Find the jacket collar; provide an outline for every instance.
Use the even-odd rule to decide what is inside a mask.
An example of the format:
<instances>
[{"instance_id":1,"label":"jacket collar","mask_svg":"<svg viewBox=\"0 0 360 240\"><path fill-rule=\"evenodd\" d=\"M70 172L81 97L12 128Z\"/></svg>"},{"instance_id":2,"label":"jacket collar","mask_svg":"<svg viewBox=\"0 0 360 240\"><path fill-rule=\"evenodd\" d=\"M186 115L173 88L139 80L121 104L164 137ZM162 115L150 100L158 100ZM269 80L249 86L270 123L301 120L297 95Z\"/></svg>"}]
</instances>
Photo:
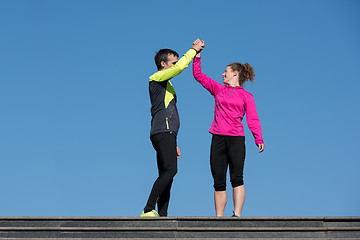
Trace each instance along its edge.
<instances>
[{"instance_id":1,"label":"jacket collar","mask_svg":"<svg viewBox=\"0 0 360 240\"><path fill-rule=\"evenodd\" d=\"M243 89L243 86L237 86L235 87L234 88L237 89ZM224 85L229 88L233 88L232 86L231 86L227 84Z\"/></svg>"}]
</instances>

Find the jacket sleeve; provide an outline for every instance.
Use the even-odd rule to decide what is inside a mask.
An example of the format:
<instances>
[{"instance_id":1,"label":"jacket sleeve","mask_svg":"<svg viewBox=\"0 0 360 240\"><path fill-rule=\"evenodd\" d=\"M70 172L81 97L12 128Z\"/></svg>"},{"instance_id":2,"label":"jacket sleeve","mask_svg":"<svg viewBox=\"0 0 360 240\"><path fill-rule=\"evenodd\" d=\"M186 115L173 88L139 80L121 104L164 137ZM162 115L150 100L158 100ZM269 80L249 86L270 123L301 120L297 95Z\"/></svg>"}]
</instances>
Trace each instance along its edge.
<instances>
[{"instance_id":1,"label":"jacket sleeve","mask_svg":"<svg viewBox=\"0 0 360 240\"><path fill-rule=\"evenodd\" d=\"M201 71L201 57L195 57L193 63L193 75L196 80L206 89L214 96L224 87L221 84L214 80L213 80Z\"/></svg>"},{"instance_id":2,"label":"jacket sleeve","mask_svg":"<svg viewBox=\"0 0 360 240\"><path fill-rule=\"evenodd\" d=\"M184 56L180 58L176 64L170 68L169 68L165 70L159 71L154 74L150 76L150 81L156 81L160 82L162 81L166 81L174 77L180 73L190 64L191 60L195 57L196 53L196 50L192 49L190 49Z\"/></svg>"},{"instance_id":3,"label":"jacket sleeve","mask_svg":"<svg viewBox=\"0 0 360 240\"><path fill-rule=\"evenodd\" d=\"M255 139L255 143L257 144L264 143L262 137L262 132L260 123L258 115L256 109L255 102L253 96L249 93L247 97L246 98L245 105L246 117L248 126L253 135Z\"/></svg>"}]
</instances>

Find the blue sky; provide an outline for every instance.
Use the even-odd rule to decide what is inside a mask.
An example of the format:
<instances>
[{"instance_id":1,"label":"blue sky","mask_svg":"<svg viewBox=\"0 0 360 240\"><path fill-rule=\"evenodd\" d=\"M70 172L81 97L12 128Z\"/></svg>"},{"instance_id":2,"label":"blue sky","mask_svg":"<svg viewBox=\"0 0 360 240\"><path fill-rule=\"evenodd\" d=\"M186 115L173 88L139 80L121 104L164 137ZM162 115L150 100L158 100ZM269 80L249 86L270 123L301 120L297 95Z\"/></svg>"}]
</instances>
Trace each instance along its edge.
<instances>
[{"instance_id":1,"label":"blue sky","mask_svg":"<svg viewBox=\"0 0 360 240\"><path fill-rule=\"evenodd\" d=\"M0 164L1 199L0 216L138 216L146 203L151 187L157 175L155 153L149 140L150 118L150 104L148 90L148 77L156 71L153 56L159 48L172 48L181 55L189 49L196 38L204 39L207 45L203 52L202 68L207 75L220 82L222 74L227 64L237 61L250 63L255 69L255 82L246 84L245 89L254 95L263 131L265 151L259 155L245 120L247 153L244 173L247 196L242 216L360 216L360 159L358 153L360 122L359 104L360 100L360 1L279 1L180 1L47 1L43 0L21 1L0 0ZM212 179L209 167L209 151L211 136L208 131L212 122L214 103L212 96L193 79L191 66L171 81L178 95L178 105L181 121L178 143L182 152L172 190L169 216L214 216ZM230 216L233 210L230 187L225 215Z\"/></svg>"}]
</instances>

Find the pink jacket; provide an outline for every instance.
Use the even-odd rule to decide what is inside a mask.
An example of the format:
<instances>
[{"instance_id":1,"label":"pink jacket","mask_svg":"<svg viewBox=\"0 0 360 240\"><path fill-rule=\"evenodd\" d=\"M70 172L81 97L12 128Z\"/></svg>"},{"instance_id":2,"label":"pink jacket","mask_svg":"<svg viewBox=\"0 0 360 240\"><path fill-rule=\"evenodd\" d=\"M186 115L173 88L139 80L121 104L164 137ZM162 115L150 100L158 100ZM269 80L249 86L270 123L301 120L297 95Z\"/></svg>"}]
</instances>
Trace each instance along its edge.
<instances>
[{"instance_id":1,"label":"pink jacket","mask_svg":"<svg viewBox=\"0 0 360 240\"><path fill-rule=\"evenodd\" d=\"M214 134L232 136L244 136L244 128L241 122L246 112L247 123L255 139L255 143L258 144L263 143L261 127L254 100L252 94L244 90L243 87L233 87L226 85L225 86L211 79L201 71L201 57L195 57L193 61L193 74L196 80L213 95L215 99L214 119L210 129L210 133Z\"/></svg>"}]
</instances>

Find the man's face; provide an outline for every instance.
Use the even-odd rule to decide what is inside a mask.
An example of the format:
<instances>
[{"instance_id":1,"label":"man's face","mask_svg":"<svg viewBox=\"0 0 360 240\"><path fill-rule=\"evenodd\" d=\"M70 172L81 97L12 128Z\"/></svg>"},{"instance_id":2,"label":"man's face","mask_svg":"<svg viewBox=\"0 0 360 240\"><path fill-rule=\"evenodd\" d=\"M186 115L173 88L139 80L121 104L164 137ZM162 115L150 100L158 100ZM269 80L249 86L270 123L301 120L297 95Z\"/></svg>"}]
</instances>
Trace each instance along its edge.
<instances>
[{"instance_id":1,"label":"man's face","mask_svg":"<svg viewBox=\"0 0 360 240\"><path fill-rule=\"evenodd\" d=\"M170 68L177 63L178 59L179 58L171 54L168 55L168 60L166 64L163 60L162 62L163 63L161 63L163 67L162 70L166 70L166 69Z\"/></svg>"}]
</instances>

